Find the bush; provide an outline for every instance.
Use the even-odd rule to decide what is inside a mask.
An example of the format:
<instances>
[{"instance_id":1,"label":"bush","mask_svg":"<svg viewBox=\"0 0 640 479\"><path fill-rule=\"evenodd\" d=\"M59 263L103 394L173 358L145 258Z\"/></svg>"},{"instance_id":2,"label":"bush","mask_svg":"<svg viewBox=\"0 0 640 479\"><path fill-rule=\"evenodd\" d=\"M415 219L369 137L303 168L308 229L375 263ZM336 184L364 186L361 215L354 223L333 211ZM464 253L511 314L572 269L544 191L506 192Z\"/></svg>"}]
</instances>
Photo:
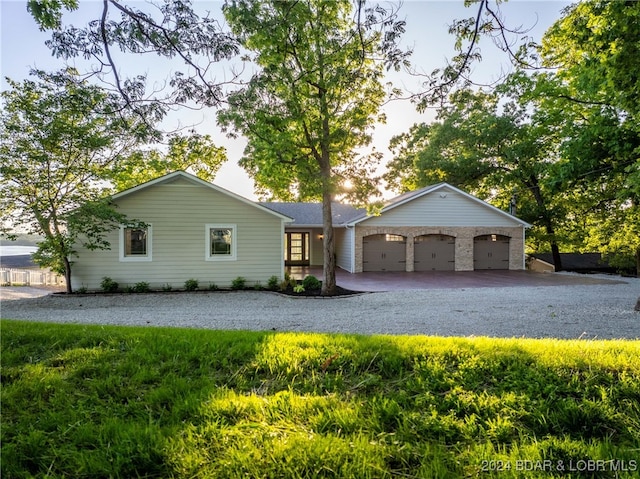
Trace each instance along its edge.
<instances>
[{"instance_id":1,"label":"bush","mask_svg":"<svg viewBox=\"0 0 640 479\"><path fill-rule=\"evenodd\" d=\"M217 285L214 283L210 283L209 288L207 288L211 291L217 291L219 289Z\"/></svg>"},{"instance_id":2,"label":"bush","mask_svg":"<svg viewBox=\"0 0 640 479\"><path fill-rule=\"evenodd\" d=\"M109 277L103 277L103 278L100 284L101 285L101 289L105 292L115 292L119 289L119 284L111 278Z\"/></svg>"},{"instance_id":3,"label":"bush","mask_svg":"<svg viewBox=\"0 0 640 479\"><path fill-rule=\"evenodd\" d=\"M145 282L137 282L133 287L133 292L140 293L146 293L150 291L150 288L149 283Z\"/></svg>"},{"instance_id":4,"label":"bush","mask_svg":"<svg viewBox=\"0 0 640 479\"><path fill-rule=\"evenodd\" d=\"M273 275L268 279L267 284L267 288L270 290L274 291L278 289L280 281L277 276Z\"/></svg>"},{"instance_id":5,"label":"bush","mask_svg":"<svg viewBox=\"0 0 640 479\"><path fill-rule=\"evenodd\" d=\"M297 281L295 278L287 277L285 274L285 280L280 283L280 290L282 291L286 291L289 289L295 289L297 285Z\"/></svg>"},{"instance_id":6,"label":"bush","mask_svg":"<svg viewBox=\"0 0 640 479\"><path fill-rule=\"evenodd\" d=\"M199 284L198 280L194 279L188 279L184 284L184 289L187 291L194 291L198 289L199 288Z\"/></svg>"},{"instance_id":7,"label":"bush","mask_svg":"<svg viewBox=\"0 0 640 479\"><path fill-rule=\"evenodd\" d=\"M303 287L304 286L305 290L311 291L315 291L320 289L321 287L321 281L316 278L315 276L311 275L307 276L306 276L302 282Z\"/></svg>"},{"instance_id":8,"label":"bush","mask_svg":"<svg viewBox=\"0 0 640 479\"><path fill-rule=\"evenodd\" d=\"M171 291L172 291L173 287L169 284L167 283L163 285L162 290L166 292Z\"/></svg>"},{"instance_id":9,"label":"bush","mask_svg":"<svg viewBox=\"0 0 640 479\"><path fill-rule=\"evenodd\" d=\"M254 285L254 290L259 291L261 291L265 289L260 281L256 281Z\"/></svg>"},{"instance_id":10,"label":"bush","mask_svg":"<svg viewBox=\"0 0 640 479\"><path fill-rule=\"evenodd\" d=\"M246 280L243 276L239 276L232 281L231 285L231 289L236 290L241 290L245 289L246 285Z\"/></svg>"},{"instance_id":11,"label":"bush","mask_svg":"<svg viewBox=\"0 0 640 479\"><path fill-rule=\"evenodd\" d=\"M301 293L305 292L305 288L301 283L300 285L296 285L293 289L295 293Z\"/></svg>"}]
</instances>

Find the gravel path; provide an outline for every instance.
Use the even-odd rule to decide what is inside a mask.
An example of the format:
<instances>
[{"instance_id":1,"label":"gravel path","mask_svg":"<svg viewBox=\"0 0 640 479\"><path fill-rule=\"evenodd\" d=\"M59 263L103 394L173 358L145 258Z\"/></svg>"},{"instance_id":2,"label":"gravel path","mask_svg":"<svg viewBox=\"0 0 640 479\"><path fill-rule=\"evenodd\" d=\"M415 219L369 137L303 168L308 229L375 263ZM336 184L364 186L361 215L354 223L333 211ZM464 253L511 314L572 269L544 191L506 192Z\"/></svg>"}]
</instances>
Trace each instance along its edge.
<instances>
[{"instance_id":1,"label":"gravel path","mask_svg":"<svg viewBox=\"0 0 640 479\"><path fill-rule=\"evenodd\" d=\"M5 287L0 305L0 316L4 318L70 323L227 329L359 333L364 334L420 334L446 336L540 337L601 339L610 338L640 339L640 312L633 311L640 292L640 278L624 278L624 283L543 287L524 287L437 289L372 293L330 299L316 298L295 298L267 292L210 292L72 296L49 295L35 298L10 300Z\"/></svg>"}]
</instances>

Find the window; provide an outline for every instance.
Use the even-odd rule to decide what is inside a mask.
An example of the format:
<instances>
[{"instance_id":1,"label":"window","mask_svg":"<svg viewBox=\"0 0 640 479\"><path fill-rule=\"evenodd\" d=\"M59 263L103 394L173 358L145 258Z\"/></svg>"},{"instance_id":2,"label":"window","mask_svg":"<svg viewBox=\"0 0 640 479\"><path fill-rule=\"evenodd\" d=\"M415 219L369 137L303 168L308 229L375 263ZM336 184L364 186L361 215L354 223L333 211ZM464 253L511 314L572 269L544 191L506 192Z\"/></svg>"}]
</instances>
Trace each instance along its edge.
<instances>
[{"instance_id":1,"label":"window","mask_svg":"<svg viewBox=\"0 0 640 479\"><path fill-rule=\"evenodd\" d=\"M122 226L120 230L120 261L152 261L152 229L150 224L145 228L133 228Z\"/></svg>"},{"instance_id":2,"label":"window","mask_svg":"<svg viewBox=\"0 0 640 479\"><path fill-rule=\"evenodd\" d=\"M213 261L236 260L236 225L207 224L205 230L206 260Z\"/></svg>"},{"instance_id":3,"label":"window","mask_svg":"<svg viewBox=\"0 0 640 479\"><path fill-rule=\"evenodd\" d=\"M390 242L401 242L405 241L405 237L400 235L390 234L386 234L385 237L385 241Z\"/></svg>"}]
</instances>

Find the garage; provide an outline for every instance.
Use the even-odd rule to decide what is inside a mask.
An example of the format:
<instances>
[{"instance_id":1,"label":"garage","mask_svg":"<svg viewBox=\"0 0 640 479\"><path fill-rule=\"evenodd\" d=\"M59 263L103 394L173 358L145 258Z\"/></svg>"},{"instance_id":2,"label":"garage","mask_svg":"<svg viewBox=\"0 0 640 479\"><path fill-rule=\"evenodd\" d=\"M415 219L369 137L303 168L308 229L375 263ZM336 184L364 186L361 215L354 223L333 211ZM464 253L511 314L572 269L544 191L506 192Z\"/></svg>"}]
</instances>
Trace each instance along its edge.
<instances>
[{"instance_id":1,"label":"garage","mask_svg":"<svg viewBox=\"0 0 640 479\"><path fill-rule=\"evenodd\" d=\"M476 236L474 239L474 270L485 270L492 269L509 270L509 244L510 238L506 236L494 234Z\"/></svg>"},{"instance_id":2,"label":"garage","mask_svg":"<svg viewBox=\"0 0 640 479\"><path fill-rule=\"evenodd\" d=\"M449 235L433 234L418 236L414 239L414 271L451 271L455 270L455 238Z\"/></svg>"},{"instance_id":3,"label":"garage","mask_svg":"<svg viewBox=\"0 0 640 479\"><path fill-rule=\"evenodd\" d=\"M363 271L367 272L384 271L406 271L406 239L404 236L392 234L376 234L363 237Z\"/></svg>"}]
</instances>

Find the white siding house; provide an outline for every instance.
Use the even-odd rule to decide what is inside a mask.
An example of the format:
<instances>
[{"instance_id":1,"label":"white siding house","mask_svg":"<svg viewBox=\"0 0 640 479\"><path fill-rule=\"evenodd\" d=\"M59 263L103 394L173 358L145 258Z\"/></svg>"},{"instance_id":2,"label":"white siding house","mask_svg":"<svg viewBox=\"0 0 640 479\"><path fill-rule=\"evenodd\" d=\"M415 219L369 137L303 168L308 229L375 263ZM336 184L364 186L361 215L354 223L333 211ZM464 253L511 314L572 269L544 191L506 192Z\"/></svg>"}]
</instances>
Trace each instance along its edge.
<instances>
[{"instance_id":1,"label":"white siding house","mask_svg":"<svg viewBox=\"0 0 640 479\"><path fill-rule=\"evenodd\" d=\"M103 277L108 277L124 286L146 281L153 288L161 288L169 284L172 288L182 288L188 279L197 279L202 289L214 284L221 287L228 286L239 276L246 278L248 286L260 282L264 285L271 276L284 277L284 225L292 219L186 173L178 171L117 194L112 197L120 213L126 214L129 219L144 222L147 228L128 228L123 226L109 234L110 250L87 250L80 247L72 268L72 287L98 291Z\"/></svg>"}]
</instances>

